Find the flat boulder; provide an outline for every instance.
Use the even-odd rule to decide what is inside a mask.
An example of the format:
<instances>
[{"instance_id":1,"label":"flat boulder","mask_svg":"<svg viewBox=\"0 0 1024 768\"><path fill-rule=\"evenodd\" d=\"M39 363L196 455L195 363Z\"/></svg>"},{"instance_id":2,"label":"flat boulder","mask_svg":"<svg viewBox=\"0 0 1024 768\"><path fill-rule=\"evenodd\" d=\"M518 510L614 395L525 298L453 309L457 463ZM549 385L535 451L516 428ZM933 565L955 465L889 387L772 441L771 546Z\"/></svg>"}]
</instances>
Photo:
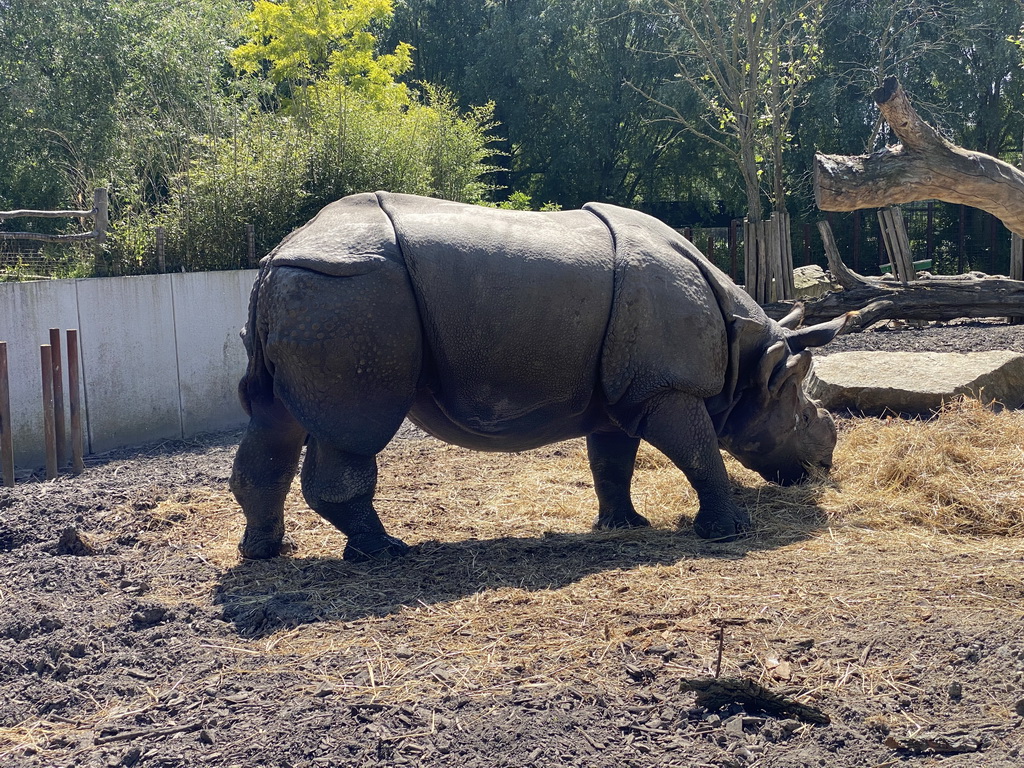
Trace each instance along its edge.
<instances>
[{"instance_id":1,"label":"flat boulder","mask_svg":"<svg viewBox=\"0 0 1024 768\"><path fill-rule=\"evenodd\" d=\"M830 410L850 410L870 415L886 413L925 414L962 395L970 396L989 403L994 401L1011 408L1020 408L1024 403L1024 355L1008 351L964 353L859 351L838 353L815 358L814 366L806 381L808 394Z\"/></svg>"}]
</instances>

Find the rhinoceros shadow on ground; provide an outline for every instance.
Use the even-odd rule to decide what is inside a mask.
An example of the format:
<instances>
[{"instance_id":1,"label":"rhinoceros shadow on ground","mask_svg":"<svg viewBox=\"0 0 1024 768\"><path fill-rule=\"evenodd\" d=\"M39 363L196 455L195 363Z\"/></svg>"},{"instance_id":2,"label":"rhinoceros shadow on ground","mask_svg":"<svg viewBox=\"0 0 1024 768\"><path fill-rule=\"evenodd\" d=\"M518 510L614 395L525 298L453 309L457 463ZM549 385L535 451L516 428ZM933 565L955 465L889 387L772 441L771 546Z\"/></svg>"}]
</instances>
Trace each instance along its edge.
<instances>
[{"instance_id":1,"label":"rhinoceros shadow on ground","mask_svg":"<svg viewBox=\"0 0 1024 768\"><path fill-rule=\"evenodd\" d=\"M781 526L770 520L762 521L767 530L731 543L702 541L687 529L654 528L614 532L546 533L541 536L514 536L446 542L426 541L414 544L407 556L382 562L352 563L340 559L344 538L339 533L339 557L302 557L302 552L269 560L245 560L222 574L214 599L239 634L250 637L266 636L284 628L319 622L347 621L392 615L411 605L442 605L485 591L509 588L532 591L564 588L597 573L651 566L669 566L715 559L742 559L752 552L779 548L807 538L828 525L825 512L814 503L801 505L797 518ZM785 488L759 487L759 505L772 506L774 494L786 494Z\"/></svg>"}]
</instances>

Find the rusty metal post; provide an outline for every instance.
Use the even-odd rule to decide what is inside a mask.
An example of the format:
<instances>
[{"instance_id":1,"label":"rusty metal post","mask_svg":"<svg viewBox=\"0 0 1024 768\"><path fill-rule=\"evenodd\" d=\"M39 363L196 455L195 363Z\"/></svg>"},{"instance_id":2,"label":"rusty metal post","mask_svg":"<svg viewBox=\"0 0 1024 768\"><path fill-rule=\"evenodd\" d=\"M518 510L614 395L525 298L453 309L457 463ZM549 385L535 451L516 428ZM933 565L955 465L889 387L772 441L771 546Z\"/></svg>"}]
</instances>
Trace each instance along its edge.
<instances>
[{"instance_id":1,"label":"rusty metal post","mask_svg":"<svg viewBox=\"0 0 1024 768\"><path fill-rule=\"evenodd\" d=\"M57 477L58 472L56 446L54 426L53 381L52 350L50 345L40 345L43 404L44 428L44 438L46 453L46 480L51 480Z\"/></svg>"},{"instance_id":2,"label":"rusty metal post","mask_svg":"<svg viewBox=\"0 0 1024 768\"><path fill-rule=\"evenodd\" d=\"M66 333L67 337L68 375L72 468L75 474L79 474L84 471L84 439L81 414L81 398L79 364L79 345L77 329L70 329Z\"/></svg>"},{"instance_id":3,"label":"rusty metal post","mask_svg":"<svg viewBox=\"0 0 1024 768\"><path fill-rule=\"evenodd\" d=\"M62 468L67 462L67 449L64 402L63 370L61 336L60 328L50 328L49 333L52 358L54 418L54 431L56 447L57 465Z\"/></svg>"},{"instance_id":4,"label":"rusty metal post","mask_svg":"<svg viewBox=\"0 0 1024 768\"><path fill-rule=\"evenodd\" d=\"M6 342L0 341L0 467L3 484L8 487L14 487L14 467L13 436L11 424L11 416L7 348Z\"/></svg>"}]
</instances>

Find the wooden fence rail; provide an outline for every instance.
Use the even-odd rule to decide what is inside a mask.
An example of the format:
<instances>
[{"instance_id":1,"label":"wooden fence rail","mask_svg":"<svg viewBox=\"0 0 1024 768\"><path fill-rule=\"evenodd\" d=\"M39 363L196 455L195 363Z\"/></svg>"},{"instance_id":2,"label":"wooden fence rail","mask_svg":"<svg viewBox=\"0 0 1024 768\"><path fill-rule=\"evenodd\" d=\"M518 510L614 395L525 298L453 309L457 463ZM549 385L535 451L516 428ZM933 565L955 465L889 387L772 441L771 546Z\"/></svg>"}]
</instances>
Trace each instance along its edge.
<instances>
[{"instance_id":1,"label":"wooden fence rail","mask_svg":"<svg viewBox=\"0 0 1024 768\"><path fill-rule=\"evenodd\" d=\"M28 217L49 218L93 218L93 229L89 232L61 235L56 235L32 232L0 232L0 242L5 241L25 240L47 242L73 242L93 239L100 243L105 241L109 225L109 198L107 189L102 188L94 190L93 208L89 210L67 210L61 211L27 210L0 211L0 222L7 219Z\"/></svg>"}]
</instances>

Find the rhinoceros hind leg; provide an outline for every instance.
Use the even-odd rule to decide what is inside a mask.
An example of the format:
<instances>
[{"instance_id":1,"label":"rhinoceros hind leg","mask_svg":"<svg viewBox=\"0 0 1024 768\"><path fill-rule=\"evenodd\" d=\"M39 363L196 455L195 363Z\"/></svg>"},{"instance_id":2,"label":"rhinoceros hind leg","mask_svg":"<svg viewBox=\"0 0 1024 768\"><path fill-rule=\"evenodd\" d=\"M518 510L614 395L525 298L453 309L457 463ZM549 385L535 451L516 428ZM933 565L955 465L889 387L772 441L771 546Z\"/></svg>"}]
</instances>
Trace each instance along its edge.
<instances>
[{"instance_id":1,"label":"rhinoceros hind leg","mask_svg":"<svg viewBox=\"0 0 1024 768\"><path fill-rule=\"evenodd\" d=\"M645 517L636 512L631 500L630 487L640 439L629 436L623 432L599 432L588 435L587 440L588 456L599 506L599 512L594 524L594 529L615 529L646 527L651 524Z\"/></svg>"},{"instance_id":2,"label":"rhinoceros hind leg","mask_svg":"<svg viewBox=\"0 0 1024 768\"><path fill-rule=\"evenodd\" d=\"M302 473L303 494L309 506L348 537L348 542L343 554L344 559L357 561L372 558L386 558L407 554L409 547L398 539L387 535L372 502L376 486L377 470L375 455L362 455L341 450L311 436L308 442Z\"/></svg>"},{"instance_id":3,"label":"rhinoceros hind leg","mask_svg":"<svg viewBox=\"0 0 1024 768\"><path fill-rule=\"evenodd\" d=\"M648 405L646 414L641 423L641 435L664 453L682 470L698 495L699 509L694 521L694 532L703 539L730 540L743 536L751 525L749 513L732 500L731 484L719 447L716 433L702 399L682 392L670 392L662 395Z\"/></svg>"},{"instance_id":4,"label":"rhinoceros hind leg","mask_svg":"<svg viewBox=\"0 0 1024 768\"><path fill-rule=\"evenodd\" d=\"M274 399L270 403L258 401L252 403L252 417L244 433L235 457L229 485L245 516L246 527L238 549L244 558L261 559L275 557L285 548L283 510L285 500L295 474L306 433L280 402Z\"/></svg>"}]
</instances>

